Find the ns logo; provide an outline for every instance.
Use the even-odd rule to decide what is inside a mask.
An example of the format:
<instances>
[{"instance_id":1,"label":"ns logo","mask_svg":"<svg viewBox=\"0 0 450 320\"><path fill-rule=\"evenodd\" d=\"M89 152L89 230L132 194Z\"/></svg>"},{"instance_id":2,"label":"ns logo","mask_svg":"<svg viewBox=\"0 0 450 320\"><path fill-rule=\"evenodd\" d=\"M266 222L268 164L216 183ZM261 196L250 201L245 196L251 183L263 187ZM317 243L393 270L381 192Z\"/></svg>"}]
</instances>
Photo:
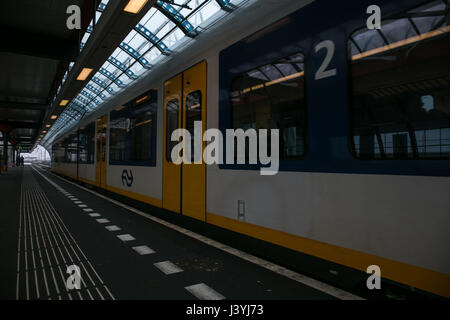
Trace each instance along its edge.
<instances>
[{"instance_id":1,"label":"ns logo","mask_svg":"<svg viewBox=\"0 0 450 320\"><path fill-rule=\"evenodd\" d=\"M124 186L131 187L133 183L134 180L132 171L130 168L129 172L127 169L124 169L121 176L122 180L122 185Z\"/></svg>"}]
</instances>

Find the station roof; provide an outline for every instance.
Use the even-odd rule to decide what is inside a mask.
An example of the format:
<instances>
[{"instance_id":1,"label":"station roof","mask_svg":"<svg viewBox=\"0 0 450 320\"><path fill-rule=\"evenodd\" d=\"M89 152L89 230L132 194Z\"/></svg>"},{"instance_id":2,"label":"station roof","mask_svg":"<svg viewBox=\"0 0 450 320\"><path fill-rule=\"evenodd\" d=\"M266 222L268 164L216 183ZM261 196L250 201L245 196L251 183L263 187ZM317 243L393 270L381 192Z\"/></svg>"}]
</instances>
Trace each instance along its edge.
<instances>
[{"instance_id":1,"label":"station roof","mask_svg":"<svg viewBox=\"0 0 450 320\"><path fill-rule=\"evenodd\" d=\"M72 62L68 67L55 94L52 98L53 108L57 111L52 113L53 117L57 116L54 122L50 122L51 126L45 133L41 132L36 142L35 146L39 143L48 148L57 137L69 130L83 118L91 113L113 96L125 89L142 76L151 71L154 66L165 62L174 52L179 51L199 34L207 31L209 26L215 23L248 0L211 0L143 1L144 7L136 15L136 19L128 19L125 23L120 20L120 16L130 17L129 13L122 11L128 1L121 1L122 5L116 5L115 1L103 0L97 9L97 27L91 22L81 40L80 49L81 58L88 61L93 59L95 63L87 63L83 61ZM80 66L88 66L92 71L82 86L73 86L74 78L78 76L81 70ZM101 43L97 40L106 38L100 34L113 35L108 41ZM115 29L119 25L123 35L119 37ZM98 46L103 47L101 54L97 54L96 50ZM57 110L66 103L64 109L58 114ZM84 51L89 51L84 57ZM114 15L113 11L119 14Z\"/></svg>"},{"instance_id":2,"label":"station roof","mask_svg":"<svg viewBox=\"0 0 450 320\"><path fill-rule=\"evenodd\" d=\"M50 108L51 100L56 92L58 84L71 61L75 61L78 56L78 35L85 30L89 21L82 21L81 30L69 30L66 26L66 10L69 5L78 5L85 20L92 19L94 1L84 0L44 0L38 1L15 0L13 1L0 1L0 68L1 72L0 83L0 130L8 133L12 144L20 145L25 149L31 148L36 140L46 114Z\"/></svg>"},{"instance_id":3,"label":"station roof","mask_svg":"<svg viewBox=\"0 0 450 320\"><path fill-rule=\"evenodd\" d=\"M399 16L382 22L380 29L374 29L370 30L364 28L350 36L350 47L353 60L388 51L407 44L414 43L448 32L449 28L448 18L450 8L447 0L436 0Z\"/></svg>"}]
</instances>

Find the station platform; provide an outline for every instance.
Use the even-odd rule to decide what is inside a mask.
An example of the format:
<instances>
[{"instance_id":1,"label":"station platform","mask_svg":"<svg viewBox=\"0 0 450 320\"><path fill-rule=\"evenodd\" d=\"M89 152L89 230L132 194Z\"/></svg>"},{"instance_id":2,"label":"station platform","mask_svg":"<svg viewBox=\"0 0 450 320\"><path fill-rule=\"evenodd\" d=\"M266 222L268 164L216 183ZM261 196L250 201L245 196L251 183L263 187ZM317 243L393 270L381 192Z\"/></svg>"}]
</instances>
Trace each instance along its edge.
<instances>
[{"instance_id":1,"label":"station platform","mask_svg":"<svg viewBox=\"0 0 450 320\"><path fill-rule=\"evenodd\" d=\"M149 212L143 212L106 197L53 174L43 167L31 165L23 167L11 168L0 177L1 210L0 219L0 248L2 259L0 266L0 299L19 300L27 299L94 300L134 299L167 300L239 300L360 299L359 297L245 253L155 217ZM80 288L68 286L71 273L67 273L67 267L77 265L80 271Z\"/></svg>"}]
</instances>

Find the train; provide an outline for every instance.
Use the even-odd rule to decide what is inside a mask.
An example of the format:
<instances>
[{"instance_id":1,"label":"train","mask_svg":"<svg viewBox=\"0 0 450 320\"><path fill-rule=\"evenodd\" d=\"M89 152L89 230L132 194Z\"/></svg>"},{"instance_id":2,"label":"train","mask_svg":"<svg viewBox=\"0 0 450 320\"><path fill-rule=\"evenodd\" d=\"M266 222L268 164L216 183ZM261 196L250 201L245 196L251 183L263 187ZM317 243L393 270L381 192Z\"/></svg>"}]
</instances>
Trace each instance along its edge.
<instances>
[{"instance_id":1,"label":"train","mask_svg":"<svg viewBox=\"0 0 450 320\"><path fill-rule=\"evenodd\" d=\"M268 259L345 288L352 288L363 295L376 294L366 287L369 266L378 266L383 288L399 288L405 292L450 298L450 17L448 0L351 1L344 4L323 0L260 1L243 7L194 40L194 44L172 54L167 61L154 67L147 75L119 94L109 99L94 112L53 142L51 171L79 182L158 209L165 217L178 216L213 230L224 230L250 243L246 248ZM273 175L261 175L262 163L224 163L208 165L204 163L174 163L170 154L177 142L171 139L172 132L181 127L193 133L194 121L201 121L202 131L217 127L223 134L228 129L279 129L279 171ZM374 28L369 26L372 4L380 8L380 26Z\"/></svg>"}]
</instances>

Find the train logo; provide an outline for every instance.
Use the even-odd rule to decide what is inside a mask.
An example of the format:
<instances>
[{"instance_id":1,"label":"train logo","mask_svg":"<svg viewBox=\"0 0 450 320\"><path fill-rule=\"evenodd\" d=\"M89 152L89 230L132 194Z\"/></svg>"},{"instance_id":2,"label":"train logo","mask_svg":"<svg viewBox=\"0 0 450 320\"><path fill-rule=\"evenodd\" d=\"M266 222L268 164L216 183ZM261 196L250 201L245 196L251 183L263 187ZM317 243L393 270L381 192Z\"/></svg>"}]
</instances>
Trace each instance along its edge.
<instances>
[{"instance_id":1,"label":"train logo","mask_svg":"<svg viewBox=\"0 0 450 320\"><path fill-rule=\"evenodd\" d=\"M134 179L133 174L131 169L130 168L129 173L127 169L124 169L122 173L122 185L125 186L131 187L133 183Z\"/></svg>"}]
</instances>

